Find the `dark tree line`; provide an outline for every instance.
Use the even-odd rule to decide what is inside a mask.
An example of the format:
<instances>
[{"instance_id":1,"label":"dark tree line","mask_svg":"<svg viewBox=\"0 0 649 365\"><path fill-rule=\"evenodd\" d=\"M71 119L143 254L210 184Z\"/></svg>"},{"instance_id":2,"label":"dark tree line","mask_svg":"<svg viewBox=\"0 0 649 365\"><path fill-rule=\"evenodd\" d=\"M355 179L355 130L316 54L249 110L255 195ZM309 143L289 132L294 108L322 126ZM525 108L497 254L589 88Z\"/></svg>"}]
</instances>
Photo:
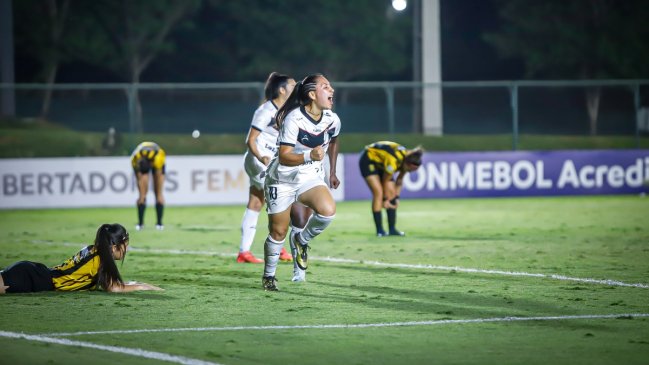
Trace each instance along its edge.
<instances>
[{"instance_id":1,"label":"dark tree line","mask_svg":"<svg viewBox=\"0 0 649 365\"><path fill-rule=\"evenodd\" d=\"M176 1L172 0L159 0L151 2L122 0L118 1L98 0L90 2L67 0L34 0L18 2L16 8L17 44L37 59L41 71L35 74L35 80L51 85L55 82L59 68L67 62L73 61L86 63L112 72L117 78L136 84L140 82L141 75L158 56L173 49L173 42L169 41L169 33L197 10L201 0ZM137 130L141 130L141 108L138 94L132 96L131 118ZM47 117L52 91L49 87L44 94L41 117Z\"/></svg>"},{"instance_id":2,"label":"dark tree line","mask_svg":"<svg viewBox=\"0 0 649 365\"><path fill-rule=\"evenodd\" d=\"M649 0L547 0L543 1L527 0L495 0L504 23L498 31L485 34L484 39L496 48L504 58L519 58L524 60L527 79L649 79ZM601 87L587 87L585 94L586 108L590 122L590 134L596 135L599 106L602 96Z\"/></svg>"},{"instance_id":3,"label":"dark tree line","mask_svg":"<svg viewBox=\"0 0 649 365\"><path fill-rule=\"evenodd\" d=\"M390 10L388 2L372 0L338 1L312 0L306 4L299 0L274 1L266 0L233 1L229 0L155 0L21 0L15 2L16 44L18 56L31 59L25 65L32 70L21 82L45 82L50 62L62 69L95 70L102 80L93 80L84 75L85 81L174 82L262 81L270 71L277 70L297 76L316 71L325 73L335 80L411 79L411 17L407 14L397 14ZM53 12L59 14L48 18L43 16Z\"/></svg>"},{"instance_id":4,"label":"dark tree line","mask_svg":"<svg viewBox=\"0 0 649 365\"><path fill-rule=\"evenodd\" d=\"M51 84L57 82L198 82L261 81L274 70L300 77L312 72L323 72L336 81L381 80L412 80L412 6L402 13L393 12L388 1L368 0L236 0L14 0L14 12L17 82L37 82ZM448 9L460 9L467 14L492 6L499 15L498 27L478 32L477 42L496 51L505 60L517 60L526 66L522 77L532 79L584 79L649 78L649 2L644 0L440 0L442 10L442 30L452 27L464 27L463 18L448 17ZM585 97L592 133L596 133L598 107L602 94L598 87L587 89ZM473 53L449 52L442 64L456 64L459 57L476 57ZM42 115L47 116L51 94L46 92L43 101ZM136 120L140 109L136 103L133 112ZM442 32L442 42L449 41Z\"/></svg>"}]
</instances>

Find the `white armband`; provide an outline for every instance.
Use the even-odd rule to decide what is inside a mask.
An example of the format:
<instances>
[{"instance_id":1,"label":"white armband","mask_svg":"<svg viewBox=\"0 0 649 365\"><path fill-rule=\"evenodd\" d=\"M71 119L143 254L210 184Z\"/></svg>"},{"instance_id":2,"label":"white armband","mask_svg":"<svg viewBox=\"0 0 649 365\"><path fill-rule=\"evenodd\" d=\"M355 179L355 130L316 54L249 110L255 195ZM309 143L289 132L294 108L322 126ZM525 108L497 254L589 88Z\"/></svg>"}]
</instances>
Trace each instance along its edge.
<instances>
[{"instance_id":1,"label":"white armband","mask_svg":"<svg viewBox=\"0 0 649 365\"><path fill-rule=\"evenodd\" d=\"M312 161L310 154L311 152L310 150L308 151L303 152L304 159L304 163L306 163Z\"/></svg>"}]
</instances>

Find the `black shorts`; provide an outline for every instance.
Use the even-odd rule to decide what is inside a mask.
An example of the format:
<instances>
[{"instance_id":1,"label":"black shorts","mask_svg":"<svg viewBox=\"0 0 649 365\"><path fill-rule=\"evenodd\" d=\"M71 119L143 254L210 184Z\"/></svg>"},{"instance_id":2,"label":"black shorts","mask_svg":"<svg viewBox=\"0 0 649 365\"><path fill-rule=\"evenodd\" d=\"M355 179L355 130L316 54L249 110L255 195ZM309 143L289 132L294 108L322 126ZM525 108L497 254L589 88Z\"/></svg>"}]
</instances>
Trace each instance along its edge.
<instances>
[{"instance_id":1,"label":"black shorts","mask_svg":"<svg viewBox=\"0 0 649 365\"><path fill-rule=\"evenodd\" d=\"M361 174L364 178L371 175L378 175L382 180L383 174L383 170L376 163L371 161L368 156L366 150L361 155L359 162L359 166Z\"/></svg>"},{"instance_id":2,"label":"black shorts","mask_svg":"<svg viewBox=\"0 0 649 365\"><path fill-rule=\"evenodd\" d=\"M161 169L162 176L166 174L166 164L164 164ZM136 177L139 172L140 172L140 170L136 168L133 168L133 170ZM154 174L158 169L152 167L150 171L151 172ZM149 173L148 171L147 174Z\"/></svg>"},{"instance_id":3,"label":"black shorts","mask_svg":"<svg viewBox=\"0 0 649 365\"><path fill-rule=\"evenodd\" d=\"M7 293L21 293L45 291L51 291L55 290L52 280L50 269L46 266L40 263L25 261L20 261L4 269L1 273L5 286L9 286L6 290Z\"/></svg>"}]
</instances>

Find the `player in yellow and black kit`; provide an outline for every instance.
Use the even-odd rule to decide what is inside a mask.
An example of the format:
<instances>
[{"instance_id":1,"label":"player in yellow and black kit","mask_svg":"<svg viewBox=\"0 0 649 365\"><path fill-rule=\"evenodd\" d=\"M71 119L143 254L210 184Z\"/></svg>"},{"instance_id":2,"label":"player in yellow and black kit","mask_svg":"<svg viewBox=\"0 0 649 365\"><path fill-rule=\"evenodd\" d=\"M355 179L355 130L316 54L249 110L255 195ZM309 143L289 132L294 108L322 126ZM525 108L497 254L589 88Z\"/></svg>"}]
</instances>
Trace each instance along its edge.
<instances>
[{"instance_id":1,"label":"player in yellow and black kit","mask_svg":"<svg viewBox=\"0 0 649 365\"><path fill-rule=\"evenodd\" d=\"M381 141L366 146L361 154L359 163L360 171L372 193L372 210L377 236L381 237L387 235L402 236L406 234L396 229L396 210L399 204L399 196L405 174L411 171L415 171L422 163L423 150L419 147L409 150L395 142ZM382 208L386 209L389 227L388 234L383 230L382 219ZM398 172L397 178L393 176Z\"/></svg>"},{"instance_id":2,"label":"player in yellow and black kit","mask_svg":"<svg viewBox=\"0 0 649 365\"><path fill-rule=\"evenodd\" d=\"M139 290L162 290L155 286L143 283L124 283L114 261L124 259L129 241L129 234L121 224L103 224L97 231L94 244L86 247L60 265L50 268L40 263L28 261L21 261L13 264L0 272L0 294L7 293L20 293L46 291L55 291L103 290L111 292L123 292Z\"/></svg>"},{"instance_id":3,"label":"player in yellow and black kit","mask_svg":"<svg viewBox=\"0 0 649 365\"><path fill-rule=\"evenodd\" d=\"M138 223L135 228L139 231L143 228L143 223L146 206L146 196L148 192L149 182L149 173L151 172L153 176L154 190L156 202L156 208L157 220L156 229L160 230L164 229L162 221L164 206L163 188L165 172L165 160L166 156L165 152L160 146L153 142L142 142L136 148L131 155L131 163L137 179L137 183L139 194L137 201Z\"/></svg>"}]
</instances>

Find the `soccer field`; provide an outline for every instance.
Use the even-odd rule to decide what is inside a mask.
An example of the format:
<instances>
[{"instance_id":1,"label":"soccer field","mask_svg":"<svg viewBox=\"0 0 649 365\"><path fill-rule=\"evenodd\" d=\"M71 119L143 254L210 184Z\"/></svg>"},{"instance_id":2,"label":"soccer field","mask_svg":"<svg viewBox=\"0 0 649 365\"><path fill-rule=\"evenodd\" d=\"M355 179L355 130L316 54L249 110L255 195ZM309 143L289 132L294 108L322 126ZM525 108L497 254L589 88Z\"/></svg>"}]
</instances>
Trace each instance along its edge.
<instances>
[{"instance_id":1,"label":"soccer field","mask_svg":"<svg viewBox=\"0 0 649 365\"><path fill-rule=\"evenodd\" d=\"M280 292L266 292L261 289L262 265L235 263L244 206L167 207L164 232L153 230L155 210L148 208L145 231L130 230L131 249L120 269L125 281L136 280L159 285L166 291L113 294L101 292L41 293L0 296L0 364L152 364L156 363L215 364L645 364L649 361L649 198L634 196L592 197L408 200L401 202L398 227L408 236L375 238L368 201L338 203L336 221L312 243L307 283L291 283L292 264L280 263L277 274ZM53 267L93 240L99 224L118 222L132 229L137 214L134 207L114 209L22 210L0 211L0 268L19 260L39 261ZM261 214L253 253L262 258L267 218Z\"/></svg>"}]
</instances>

